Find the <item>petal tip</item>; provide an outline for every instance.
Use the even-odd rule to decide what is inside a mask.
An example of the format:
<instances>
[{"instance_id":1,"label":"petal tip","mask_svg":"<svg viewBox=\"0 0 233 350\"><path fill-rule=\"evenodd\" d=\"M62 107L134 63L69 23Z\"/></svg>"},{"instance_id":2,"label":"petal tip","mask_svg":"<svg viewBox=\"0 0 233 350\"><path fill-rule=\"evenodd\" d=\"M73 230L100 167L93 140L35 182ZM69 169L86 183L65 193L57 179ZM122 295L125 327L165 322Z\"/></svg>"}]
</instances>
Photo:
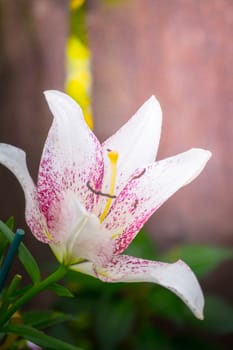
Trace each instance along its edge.
<instances>
[{"instance_id":1,"label":"petal tip","mask_svg":"<svg viewBox=\"0 0 233 350\"><path fill-rule=\"evenodd\" d=\"M200 291L200 293L199 297L196 301L195 305L192 307L190 305L190 308L197 319L202 320L204 319L204 297L202 291Z\"/></svg>"},{"instance_id":2,"label":"petal tip","mask_svg":"<svg viewBox=\"0 0 233 350\"><path fill-rule=\"evenodd\" d=\"M58 90L44 90L43 93L48 103L48 104L56 102L58 102L58 100L64 100L68 98L71 102L73 100L66 94L65 93Z\"/></svg>"},{"instance_id":3,"label":"petal tip","mask_svg":"<svg viewBox=\"0 0 233 350\"><path fill-rule=\"evenodd\" d=\"M202 320L204 319L203 311L205 302L203 293L199 283L195 275L188 265L184 261L179 259L174 263L170 265L171 269L174 269L172 273L176 272L178 278L179 275L182 276L182 280L180 280L180 288L172 289L171 290L180 297L189 308L197 319Z\"/></svg>"},{"instance_id":4,"label":"petal tip","mask_svg":"<svg viewBox=\"0 0 233 350\"><path fill-rule=\"evenodd\" d=\"M153 94L149 99L147 99L137 112L147 120L147 123L152 122L154 126L155 120L156 122L156 129L159 130L159 135L160 135L162 120L162 110L159 102Z\"/></svg>"},{"instance_id":5,"label":"petal tip","mask_svg":"<svg viewBox=\"0 0 233 350\"><path fill-rule=\"evenodd\" d=\"M209 150L207 150L199 148L194 148L192 149L191 150L191 151L196 153L196 155L199 159L200 163L202 163L204 167L208 160L211 158L212 154Z\"/></svg>"},{"instance_id":6,"label":"petal tip","mask_svg":"<svg viewBox=\"0 0 233 350\"><path fill-rule=\"evenodd\" d=\"M185 185L186 185L192 182L202 171L205 167L209 159L211 158L212 154L209 150L205 150L200 148L193 148L188 151L187 154L192 157L191 158L193 162L194 168L194 170L190 177L184 184Z\"/></svg>"},{"instance_id":7,"label":"petal tip","mask_svg":"<svg viewBox=\"0 0 233 350\"><path fill-rule=\"evenodd\" d=\"M202 154L204 157L205 158L208 160L212 155L211 151L205 149L199 148L192 148L191 150L200 153L198 154Z\"/></svg>"},{"instance_id":8,"label":"petal tip","mask_svg":"<svg viewBox=\"0 0 233 350\"><path fill-rule=\"evenodd\" d=\"M212 152L208 150L205 150L207 160L209 160L212 156Z\"/></svg>"},{"instance_id":9,"label":"petal tip","mask_svg":"<svg viewBox=\"0 0 233 350\"><path fill-rule=\"evenodd\" d=\"M57 90L47 90L43 91L43 93L47 99L48 98L49 98L56 95L63 94L63 93Z\"/></svg>"},{"instance_id":10,"label":"petal tip","mask_svg":"<svg viewBox=\"0 0 233 350\"><path fill-rule=\"evenodd\" d=\"M74 115L78 114L83 117L82 110L78 103L71 97L65 93L57 90L45 90L43 93L50 109L54 117L58 117L64 114L70 115L72 114Z\"/></svg>"},{"instance_id":11,"label":"petal tip","mask_svg":"<svg viewBox=\"0 0 233 350\"><path fill-rule=\"evenodd\" d=\"M56 104L60 104L59 102L63 99L65 98L65 94L57 90L47 90L43 92L44 95L49 107L51 110L56 107Z\"/></svg>"},{"instance_id":12,"label":"petal tip","mask_svg":"<svg viewBox=\"0 0 233 350\"><path fill-rule=\"evenodd\" d=\"M158 111L161 115L162 113L162 111L161 106L158 100L155 96L156 95L152 95L145 103L144 105L147 105L154 109L158 114Z\"/></svg>"},{"instance_id":13,"label":"petal tip","mask_svg":"<svg viewBox=\"0 0 233 350\"><path fill-rule=\"evenodd\" d=\"M204 320L204 315L202 311L201 313L199 313L195 316L200 320Z\"/></svg>"}]
</instances>

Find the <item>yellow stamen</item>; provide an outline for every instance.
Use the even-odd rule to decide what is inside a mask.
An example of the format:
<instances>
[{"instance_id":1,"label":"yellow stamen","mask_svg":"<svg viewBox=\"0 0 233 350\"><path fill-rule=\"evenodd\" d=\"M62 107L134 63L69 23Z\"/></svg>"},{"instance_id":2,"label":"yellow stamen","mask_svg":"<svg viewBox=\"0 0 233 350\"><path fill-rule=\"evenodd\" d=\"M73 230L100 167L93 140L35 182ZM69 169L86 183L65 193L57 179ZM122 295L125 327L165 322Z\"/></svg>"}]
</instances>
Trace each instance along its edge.
<instances>
[{"instance_id":1,"label":"yellow stamen","mask_svg":"<svg viewBox=\"0 0 233 350\"><path fill-rule=\"evenodd\" d=\"M109 151L108 153L108 157L110 161L111 167L111 178L109 191L109 195L112 196L114 195L115 186L116 180L117 168L118 152L113 151ZM108 213L109 210L112 202L113 198L108 198L104 209L100 217L100 222L104 222L103 221Z\"/></svg>"}]
</instances>

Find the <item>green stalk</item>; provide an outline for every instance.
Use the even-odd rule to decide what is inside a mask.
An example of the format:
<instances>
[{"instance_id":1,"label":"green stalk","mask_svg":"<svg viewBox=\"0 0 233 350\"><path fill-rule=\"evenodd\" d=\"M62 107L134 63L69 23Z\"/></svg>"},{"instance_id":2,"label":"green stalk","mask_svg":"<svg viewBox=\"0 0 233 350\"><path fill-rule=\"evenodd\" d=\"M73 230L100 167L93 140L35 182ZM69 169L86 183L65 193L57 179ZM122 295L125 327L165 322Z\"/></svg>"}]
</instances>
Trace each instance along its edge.
<instances>
[{"instance_id":1,"label":"green stalk","mask_svg":"<svg viewBox=\"0 0 233 350\"><path fill-rule=\"evenodd\" d=\"M18 229L11 243L7 254L2 266L0 270L0 289L1 291L3 287L6 279L8 275L9 271L14 259L17 254L19 246L24 236L24 231L20 229Z\"/></svg>"},{"instance_id":2,"label":"green stalk","mask_svg":"<svg viewBox=\"0 0 233 350\"><path fill-rule=\"evenodd\" d=\"M65 275L67 271L67 267L63 265L60 265L58 269L48 277L44 280L38 284L35 285L27 291L26 291L24 295L17 300L4 314L0 316L0 328L5 325L6 322L11 318L14 313L22 307L25 303L45 289L50 285L63 278Z\"/></svg>"},{"instance_id":3,"label":"green stalk","mask_svg":"<svg viewBox=\"0 0 233 350\"><path fill-rule=\"evenodd\" d=\"M8 307L10 303L12 294L14 293L18 286L22 278L22 276L20 275L15 275L12 280L8 288L3 292L2 301L1 310L0 308L1 314L4 314L8 308Z\"/></svg>"}]
</instances>

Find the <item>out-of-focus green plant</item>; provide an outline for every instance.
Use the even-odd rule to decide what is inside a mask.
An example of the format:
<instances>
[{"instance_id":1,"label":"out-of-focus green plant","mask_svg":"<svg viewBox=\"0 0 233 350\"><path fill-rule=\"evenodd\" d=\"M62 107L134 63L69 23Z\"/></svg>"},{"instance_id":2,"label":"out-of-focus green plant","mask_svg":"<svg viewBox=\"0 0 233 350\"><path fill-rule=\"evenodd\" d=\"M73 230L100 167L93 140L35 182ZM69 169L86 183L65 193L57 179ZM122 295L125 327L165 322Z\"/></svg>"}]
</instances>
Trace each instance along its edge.
<instances>
[{"instance_id":1,"label":"out-of-focus green plant","mask_svg":"<svg viewBox=\"0 0 233 350\"><path fill-rule=\"evenodd\" d=\"M85 0L70 0L70 35L67 44L67 74L65 87L67 93L79 103L83 111L85 119L89 127L93 128L93 123L90 98L91 92L91 84L90 61L90 51L88 47L88 43L85 18L86 14L85 4Z\"/></svg>"},{"instance_id":2,"label":"out-of-focus green plant","mask_svg":"<svg viewBox=\"0 0 233 350\"><path fill-rule=\"evenodd\" d=\"M79 350L81 349L59 339L59 337L54 338L45 334L42 330L52 325L72 319L72 316L51 310L45 311L40 311L22 312L21 307L33 297L43 291L50 289L58 295L68 297L73 296L65 287L57 283L65 274L67 269L62 265L42 281L40 270L38 264L25 245L19 240L18 235L24 236L22 231L18 230L15 235L13 231L14 223L13 218L10 218L6 224L0 221L0 241L1 245L0 256L0 350L6 350L31 349L29 342L39 345L41 349L68 350ZM17 274L8 281L8 286L5 286L10 266L6 261L12 263L13 259L16 254L31 279L31 283L26 286L21 286L22 276ZM5 250L10 242L10 246L6 255ZM8 254L14 250L15 255ZM18 244L14 244L17 238Z\"/></svg>"},{"instance_id":3,"label":"out-of-focus green plant","mask_svg":"<svg viewBox=\"0 0 233 350\"><path fill-rule=\"evenodd\" d=\"M114 350L127 348L133 350L167 350L198 349L224 349L220 344L216 343L216 335L228 334L233 331L233 306L219 297L211 295L206 295L205 319L201 322L194 319L189 311L177 297L167 290L159 286L144 283L136 284L104 284L97 280L71 271L68 275L66 282L67 286L76 297L69 299L65 299L62 304L56 305L61 313L74 313L76 318L69 323L56 326L51 328L51 335L55 336L59 333L64 335L64 340L72 339L73 343L77 342L86 350ZM174 261L179 257L188 263L196 274L201 278L211 273L216 266L222 262L233 257L232 250L215 246L193 245L181 245L170 250L160 257L149 237L145 232L141 232L128 249L127 254L158 260Z\"/></svg>"}]
</instances>

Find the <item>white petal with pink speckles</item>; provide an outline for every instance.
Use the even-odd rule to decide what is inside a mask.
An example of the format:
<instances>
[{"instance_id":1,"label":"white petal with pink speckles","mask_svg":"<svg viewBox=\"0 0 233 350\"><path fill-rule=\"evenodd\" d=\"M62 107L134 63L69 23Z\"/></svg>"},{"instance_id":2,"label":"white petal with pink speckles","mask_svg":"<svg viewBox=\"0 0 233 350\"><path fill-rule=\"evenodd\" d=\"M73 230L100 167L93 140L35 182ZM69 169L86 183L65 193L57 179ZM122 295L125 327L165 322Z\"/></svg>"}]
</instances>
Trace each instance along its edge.
<instances>
[{"instance_id":1,"label":"white petal with pink speckles","mask_svg":"<svg viewBox=\"0 0 233 350\"><path fill-rule=\"evenodd\" d=\"M26 161L25 152L18 148L10 145L4 144L0 144L0 163L6 166L16 177L20 183L23 189L25 196L26 207L25 212L26 221L33 233L37 239L43 242L48 243L50 240L45 234L47 227L45 219L43 215L40 211L37 199L37 193L35 185L28 171Z\"/></svg>"},{"instance_id":2,"label":"white petal with pink speckles","mask_svg":"<svg viewBox=\"0 0 233 350\"><path fill-rule=\"evenodd\" d=\"M157 209L173 194L180 188L195 178L201 171L210 157L210 152L200 149L192 149L188 151L152 164L143 169L138 170L132 175L131 179L115 201L107 217L104 222L105 227L112 232L117 231L121 228L123 232L116 239L115 254L123 252L128 246L138 232L153 213Z\"/></svg>"},{"instance_id":3,"label":"white petal with pink speckles","mask_svg":"<svg viewBox=\"0 0 233 350\"><path fill-rule=\"evenodd\" d=\"M94 265L94 271L99 279L108 282L151 282L156 283L169 289L184 301L188 307L189 307L198 319L203 319L204 298L199 284L194 274L188 266L181 260L171 264L153 261L145 260L124 255L113 257L111 264L110 262L104 269ZM90 266L87 270L87 266L82 266L90 275Z\"/></svg>"},{"instance_id":4,"label":"white petal with pink speckles","mask_svg":"<svg viewBox=\"0 0 233 350\"><path fill-rule=\"evenodd\" d=\"M41 161L38 178L38 190L41 209L47 219L49 228L54 226L54 222L57 218L53 215L49 215L49 212L54 212L53 206L59 207L59 202L61 202L67 190L72 191L77 195L79 200L86 209L91 211L95 203L96 197L87 187L88 180L94 189L99 190L102 182L103 172L103 163L101 146L95 136L89 129L84 121L81 109L70 97L63 93L56 91L47 91L45 95L54 117L53 123L48 135L44 148Z\"/></svg>"},{"instance_id":5,"label":"white petal with pink speckles","mask_svg":"<svg viewBox=\"0 0 233 350\"><path fill-rule=\"evenodd\" d=\"M107 193L110 180L109 158L106 156L108 148L109 149L119 152L117 167L117 174L115 194L117 195L125 185L130 176L138 167L142 167L154 161L156 157L160 138L162 118L162 112L159 103L153 95L152 97L145 102L131 119L125 124L112 136L103 143L103 151L105 168L103 186L103 191Z\"/></svg>"},{"instance_id":6,"label":"white petal with pink speckles","mask_svg":"<svg viewBox=\"0 0 233 350\"><path fill-rule=\"evenodd\" d=\"M192 270L181 260L171 264L161 262L151 261L124 255L114 256L110 263L103 268L88 262L77 264L70 267L74 270L91 276L96 277L106 282L149 282L156 283L170 290L183 300L195 315L198 319L203 319L204 298L199 284Z\"/></svg>"}]
</instances>

